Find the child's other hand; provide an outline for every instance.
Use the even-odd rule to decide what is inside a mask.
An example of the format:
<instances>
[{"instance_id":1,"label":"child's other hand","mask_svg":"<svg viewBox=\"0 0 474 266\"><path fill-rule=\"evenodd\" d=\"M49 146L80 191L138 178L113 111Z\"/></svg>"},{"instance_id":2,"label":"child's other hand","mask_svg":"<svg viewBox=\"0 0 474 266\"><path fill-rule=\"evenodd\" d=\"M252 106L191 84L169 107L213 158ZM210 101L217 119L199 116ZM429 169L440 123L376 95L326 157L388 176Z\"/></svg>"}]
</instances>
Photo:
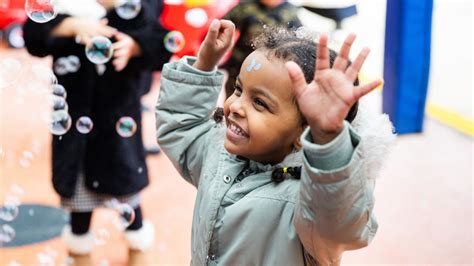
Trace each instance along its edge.
<instances>
[{"instance_id":1,"label":"child's other hand","mask_svg":"<svg viewBox=\"0 0 474 266\"><path fill-rule=\"evenodd\" d=\"M214 69L217 64L224 55L232 46L234 42L235 25L231 21L227 20L220 20L214 19L210 25L208 32L202 44L198 53L198 57L196 61L193 66L201 70L206 71L210 71Z\"/></svg>"},{"instance_id":2,"label":"child's other hand","mask_svg":"<svg viewBox=\"0 0 474 266\"><path fill-rule=\"evenodd\" d=\"M141 49L137 42L132 38L128 35L118 31L115 35L117 42L113 43L112 47L114 51L113 58L114 56L112 63L116 71L119 72L123 70L127 65L129 60L134 57L141 55Z\"/></svg>"},{"instance_id":3,"label":"child's other hand","mask_svg":"<svg viewBox=\"0 0 474 266\"><path fill-rule=\"evenodd\" d=\"M367 84L355 87L353 84L365 60L369 53L369 49L365 48L361 51L353 63L348 67L350 49L356 36L352 33L347 37L338 55L335 60L332 68L330 68L328 44L328 36L325 34L320 37L317 51L316 68L314 79L310 84L307 84L300 68L296 63L292 62L286 63L300 109L307 120L311 128L311 132L314 142L320 144L324 144L329 142L337 136L343 129L343 122L353 104L365 95L381 84L381 80L373 81Z\"/></svg>"},{"instance_id":4,"label":"child's other hand","mask_svg":"<svg viewBox=\"0 0 474 266\"><path fill-rule=\"evenodd\" d=\"M79 42L85 45L91 42L92 37L97 36L102 36L110 38L118 31L116 29L107 25L108 22L106 18L99 21L96 21L87 19L75 18L75 22L74 29L75 35L79 37Z\"/></svg>"}]
</instances>

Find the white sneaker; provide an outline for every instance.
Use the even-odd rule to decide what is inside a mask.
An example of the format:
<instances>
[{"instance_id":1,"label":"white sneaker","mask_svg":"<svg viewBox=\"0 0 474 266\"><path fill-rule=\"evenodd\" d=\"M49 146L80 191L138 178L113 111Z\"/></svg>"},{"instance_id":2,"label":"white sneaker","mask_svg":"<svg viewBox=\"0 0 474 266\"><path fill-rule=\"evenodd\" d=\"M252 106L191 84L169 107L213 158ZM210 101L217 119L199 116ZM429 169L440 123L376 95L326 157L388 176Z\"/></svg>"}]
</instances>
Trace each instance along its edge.
<instances>
[{"instance_id":1,"label":"white sneaker","mask_svg":"<svg viewBox=\"0 0 474 266\"><path fill-rule=\"evenodd\" d=\"M91 232L89 232L83 235L76 235L72 233L70 225L67 225L63 228L61 237L63 241L69 252L78 255L88 255L92 251L94 244L94 240L93 236Z\"/></svg>"},{"instance_id":2,"label":"white sneaker","mask_svg":"<svg viewBox=\"0 0 474 266\"><path fill-rule=\"evenodd\" d=\"M125 230L125 238L128 243L131 250L145 251L151 248L154 244L155 232L154 226L152 222L148 220L144 220L143 225L140 229L136 230Z\"/></svg>"}]
</instances>

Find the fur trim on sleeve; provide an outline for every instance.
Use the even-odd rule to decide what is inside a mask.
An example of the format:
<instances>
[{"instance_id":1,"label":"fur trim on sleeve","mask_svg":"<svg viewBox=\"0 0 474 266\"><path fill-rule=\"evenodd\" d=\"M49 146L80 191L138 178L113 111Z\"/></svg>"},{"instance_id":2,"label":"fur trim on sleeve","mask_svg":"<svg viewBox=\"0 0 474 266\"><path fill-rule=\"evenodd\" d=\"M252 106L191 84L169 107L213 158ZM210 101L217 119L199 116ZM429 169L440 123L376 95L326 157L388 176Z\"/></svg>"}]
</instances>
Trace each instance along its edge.
<instances>
[{"instance_id":1,"label":"fur trim on sleeve","mask_svg":"<svg viewBox=\"0 0 474 266\"><path fill-rule=\"evenodd\" d=\"M361 137L361 145L366 163L365 169L366 175L369 179L375 179L379 174L384 162L393 146L395 143L396 137L392 123L391 123L387 114L380 114L370 109L362 103L360 103L357 115L352 124L354 128Z\"/></svg>"}]
</instances>

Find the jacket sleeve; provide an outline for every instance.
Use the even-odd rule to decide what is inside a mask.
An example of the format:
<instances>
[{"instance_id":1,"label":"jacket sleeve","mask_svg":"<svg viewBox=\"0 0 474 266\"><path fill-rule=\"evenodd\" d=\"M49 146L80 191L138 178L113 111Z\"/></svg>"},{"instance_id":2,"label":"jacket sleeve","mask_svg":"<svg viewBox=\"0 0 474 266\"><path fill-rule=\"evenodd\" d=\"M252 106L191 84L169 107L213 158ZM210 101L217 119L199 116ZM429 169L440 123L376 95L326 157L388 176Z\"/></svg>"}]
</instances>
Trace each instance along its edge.
<instances>
[{"instance_id":1,"label":"jacket sleeve","mask_svg":"<svg viewBox=\"0 0 474 266\"><path fill-rule=\"evenodd\" d=\"M373 184L364 175L364 163L361 152L360 143L360 138L347 122L345 122L344 129L332 142L324 145L313 144L309 128L302 134L302 142L304 154L304 166L302 171L300 193L295 209L294 224L299 237L306 251L322 265L339 265L342 255L345 250L357 249L367 246L376 233L378 225L372 214L373 204Z\"/></svg>"},{"instance_id":2,"label":"jacket sleeve","mask_svg":"<svg viewBox=\"0 0 474 266\"><path fill-rule=\"evenodd\" d=\"M78 46L75 41L73 37L59 37L51 35L51 31L61 23L64 19L68 17L67 15L58 15L56 18L46 23L36 23L29 19L25 23L23 27L23 31L24 35L25 45L29 53L35 56L42 57L50 55L58 55L70 53L70 48Z\"/></svg>"},{"instance_id":3,"label":"jacket sleeve","mask_svg":"<svg viewBox=\"0 0 474 266\"><path fill-rule=\"evenodd\" d=\"M211 117L223 82L223 75L215 70L210 72L199 71L191 66L196 58L184 57L180 61L171 63L165 64L162 73L160 94L156 109L156 116L157 140L163 150L183 177L194 186L198 186L202 165L207 153L214 142L213 134L219 131Z\"/></svg>"}]
</instances>

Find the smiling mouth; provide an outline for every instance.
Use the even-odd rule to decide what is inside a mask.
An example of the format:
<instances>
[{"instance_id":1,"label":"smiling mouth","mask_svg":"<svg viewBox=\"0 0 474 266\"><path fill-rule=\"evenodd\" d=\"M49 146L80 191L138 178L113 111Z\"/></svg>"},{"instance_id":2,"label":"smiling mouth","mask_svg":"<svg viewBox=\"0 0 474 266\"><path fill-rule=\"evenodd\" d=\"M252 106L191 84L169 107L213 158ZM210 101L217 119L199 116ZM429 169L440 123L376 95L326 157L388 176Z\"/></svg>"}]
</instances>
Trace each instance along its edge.
<instances>
[{"instance_id":1,"label":"smiling mouth","mask_svg":"<svg viewBox=\"0 0 474 266\"><path fill-rule=\"evenodd\" d=\"M227 129L233 133L235 135L242 138L248 138L249 136L239 125L231 120L228 119L227 122Z\"/></svg>"}]
</instances>

